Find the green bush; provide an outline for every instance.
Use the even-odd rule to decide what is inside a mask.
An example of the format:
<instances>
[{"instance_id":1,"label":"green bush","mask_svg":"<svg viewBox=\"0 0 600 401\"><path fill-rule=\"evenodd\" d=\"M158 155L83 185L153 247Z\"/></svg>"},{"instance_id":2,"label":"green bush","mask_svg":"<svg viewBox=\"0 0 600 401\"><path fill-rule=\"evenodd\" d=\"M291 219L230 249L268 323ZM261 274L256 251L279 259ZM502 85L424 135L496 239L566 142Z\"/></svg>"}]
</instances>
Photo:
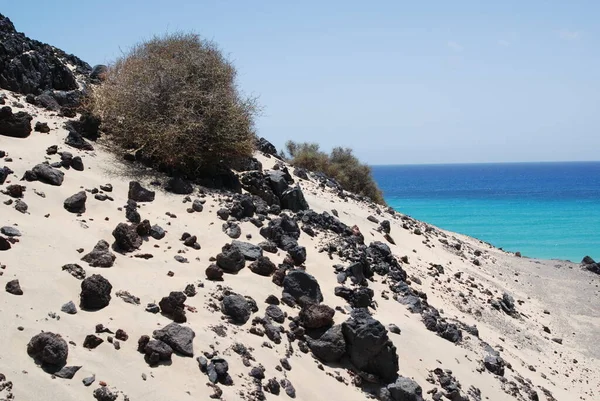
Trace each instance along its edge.
<instances>
[{"instance_id":1,"label":"green bush","mask_svg":"<svg viewBox=\"0 0 600 401\"><path fill-rule=\"evenodd\" d=\"M123 148L140 150L144 158L171 171L192 175L204 166L223 161L227 162L252 155L255 140L253 119L257 112L257 105L254 99L243 97L235 84L236 70L214 43L201 39L198 35L177 33L154 38L137 45L109 66L104 82L94 89L91 105L94 112L102 118L102 128L114 142Z\"/></svg>"},{"instance_id":2,"label":"green bush","mask_svg":"<svg viewBox=\"0 0 600 401\"><path fill-rule=\"evenodd\" d=\"M304 168L311 171L317 172L321 172L337 180L344 189L351 192L368 197L375 202L380 204L385 205L383 195L373 178L371 170L369 166L360 162L357 157L353 155L352 149L348 148L336 147L328 154L320 150L318 144L314 143L297 143L289 140L286 144L287 154L283 152L283 156L294 166Z\"/></svg>"}]
</instances>

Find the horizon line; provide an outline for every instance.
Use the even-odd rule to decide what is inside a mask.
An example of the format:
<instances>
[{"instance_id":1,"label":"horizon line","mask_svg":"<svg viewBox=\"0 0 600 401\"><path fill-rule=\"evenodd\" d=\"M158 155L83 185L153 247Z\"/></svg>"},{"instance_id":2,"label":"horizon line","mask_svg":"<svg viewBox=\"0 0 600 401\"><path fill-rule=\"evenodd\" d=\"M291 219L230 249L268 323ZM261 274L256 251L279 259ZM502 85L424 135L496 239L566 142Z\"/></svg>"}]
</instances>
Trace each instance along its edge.
<instances>
[{"instance_id":1,"label":"horizon line","mask_svg":"<svg viewBox=\"0 0 600 401\"><path fill-rule=\"evenodd\" d=\"M576 160L572 161L566 160L568 161L517 161L495 162L451 162L429 163L409 163L387 164L369 164L370 167L382 167L405 166L437 166L460 165L488 165L511 164L550 164L554 163L557 164L562 163L566 164L581 163L600 163L600 160L584 160L578 161Z\"/></svg>"}]
</instances>

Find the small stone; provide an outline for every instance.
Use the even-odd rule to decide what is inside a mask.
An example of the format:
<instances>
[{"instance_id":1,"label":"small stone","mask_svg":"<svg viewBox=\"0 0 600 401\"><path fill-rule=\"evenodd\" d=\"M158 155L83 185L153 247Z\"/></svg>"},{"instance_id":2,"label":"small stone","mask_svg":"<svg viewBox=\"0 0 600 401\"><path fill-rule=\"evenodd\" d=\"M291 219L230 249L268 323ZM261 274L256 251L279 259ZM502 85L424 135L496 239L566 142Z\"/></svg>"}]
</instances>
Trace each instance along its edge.
<instances>
[{"instance_id":1,"label":"small stone","mask_svg":"<svg viewBox=\"0 0 600 401\"><path fill-rule=\"evenodd\" d=\"M19 279L8 281L5 287L6 292L7 292L14 295L23 295L23 292L20 286Z\"/></svg>"},{"instance_id":2,"label":"small stone","mask_svg":"<svg viewBox=\"0 0 600 401\"><path fill-rule=\"evenodd\" d=\"M87 335L84 341L83 346L84 348L93 349L94 349L104 342L105 341L101 338L92 334L93 335Z\"/></svg>"},{"instance_id":3,"label":"small stone","mask_svg":"<svg viewBox=\"0 0 600 401\"><path fill-rule=\"evenodd\" d=\"M75 314L77 313L77 309L75 303L72 301L70 301L61 306L61 311L68 314Z\"/></svg>"}]
</instances>

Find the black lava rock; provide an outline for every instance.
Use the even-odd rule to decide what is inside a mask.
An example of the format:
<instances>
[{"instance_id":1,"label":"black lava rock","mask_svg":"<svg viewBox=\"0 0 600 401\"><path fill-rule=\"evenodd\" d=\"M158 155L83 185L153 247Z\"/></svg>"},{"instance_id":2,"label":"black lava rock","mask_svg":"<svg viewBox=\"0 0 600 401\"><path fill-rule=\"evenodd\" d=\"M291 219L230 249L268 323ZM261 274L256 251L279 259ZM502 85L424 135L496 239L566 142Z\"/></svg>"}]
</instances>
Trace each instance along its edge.
<instances>
[{"instance_id":1,"label":"black lava rock","mask_svg":"<svg viewBox=\"0 0 600 401\"><path fill-rule=\"evenodd\" d=\"M51 365L60 367L65 365L68 357L68 346L66 341L58 334L47 332L43 332L32 337L27 346L27 354L43 364Z\"/></svg>"},{"instance_id":2,"label":"black lava rock","mask_svg":"<svg viewBox=\"0 0 600 401\"><path fill-rule=\"evenodd\" d=\"M81 284L80 303L81 308L91 310L101 309L107 306L111 299L111 294L112 286L109 281L100 275L95 274L83 280Z\"/></svg>"}]
</instances>

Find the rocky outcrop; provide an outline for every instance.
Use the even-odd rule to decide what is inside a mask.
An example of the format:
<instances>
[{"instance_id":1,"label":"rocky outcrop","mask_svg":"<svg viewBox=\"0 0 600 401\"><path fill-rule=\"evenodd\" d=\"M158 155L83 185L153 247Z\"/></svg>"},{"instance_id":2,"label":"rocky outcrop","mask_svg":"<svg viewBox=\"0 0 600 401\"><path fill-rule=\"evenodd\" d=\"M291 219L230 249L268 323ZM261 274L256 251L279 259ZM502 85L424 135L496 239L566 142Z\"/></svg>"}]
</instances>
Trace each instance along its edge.
<instances>
[{"instance_id":1,"label":"rocky outcrop","mask_svg":"<svg viewBox=\"0 0 600 401\"><path fill-rule=\"evenodd\" d=\"M38 95L45 91L73 91L78 90L77 75L86 76L91 72L91 67L86 63L73 55L69 55L57 48L29 38L22 33L17 32L10 19L0 14L0 88L24 94L31 94ZM67 65L75 67L73 72Z\"/></svg>"},{"instance_id":2,"label":"rocky outcrop","mask_svg":"<svg viewBox=\"0 0 600 401\"><path fill-rule=\"evenodd\" d=\"M257 150L258 150L266 154L274 156L277 156L277 150L275 146L263 137L257 138L256 145Z\"/></svg>"}]
</instances>

